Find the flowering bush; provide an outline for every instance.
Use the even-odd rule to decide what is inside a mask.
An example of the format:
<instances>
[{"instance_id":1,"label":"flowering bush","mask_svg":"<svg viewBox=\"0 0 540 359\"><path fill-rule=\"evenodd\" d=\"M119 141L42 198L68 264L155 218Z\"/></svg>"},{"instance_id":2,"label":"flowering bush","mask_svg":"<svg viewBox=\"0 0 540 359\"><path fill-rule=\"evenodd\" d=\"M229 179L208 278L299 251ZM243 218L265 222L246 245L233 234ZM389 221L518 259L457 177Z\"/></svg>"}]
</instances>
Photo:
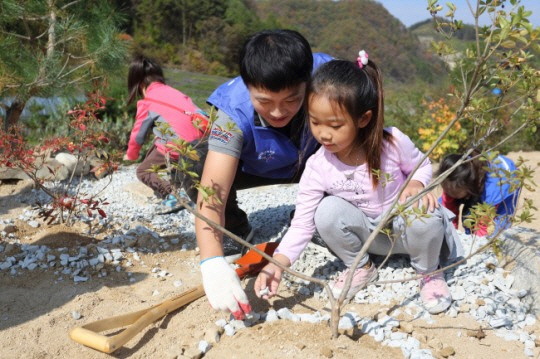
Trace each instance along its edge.
<instances>
[{"instance_id":1,"label":"flowering bush","mask_svg":"<svg viewBox=\"0 0 540 359\"><path fill-rule=\"evenodd\" d=\"M85 103L77 106L68 112L66 118L69 122L69 136L56 137L45 139L42 144L31 148L23 136L20 128L14 127L7 132L0 130L0 166L22 170L51 200L47 203L37 203L40 216L49 224L58 221L62 223L71 224L74 218L80 218L82 212L92 218L96 214L102 217L106 217L106 213L101 207L108 204L105 200L97 198L97 194L85 194L80 191L80 181L73 181L77 168L89 166L92 158L96 157L100 158L100 162L93 169L97 177L104 173L111 173L117 169L117 161L102 149L109 141L108 137L97 127L100 121L97 114L105 107L106 99L96 92L87 95L88 99ZM77 161L68 179L54 186L47 186L45 182L50 179L54 180L57 169L47 163L50 157L60 151L68 151L76 157ZM50 176L43 175L44 167Z\"/></svg>"},{"instance_id":2,"label":"flowering bush","mask_svg":"<svg viewBox=\"0 0 540 359\"><path fill-rule=\"evenodd\" d=\"M424 102L427 112L424 116L421 127L418 129L420 139L422 142L422 150L426 152L455 117L455 111L442 99L428 103ZM461 126L460 122L456 122L447 134L433 151L430 156L433 160L438 161L447 154L460 152L466 144L467 134L466 130Z\"/></svg>"}]
</instances>

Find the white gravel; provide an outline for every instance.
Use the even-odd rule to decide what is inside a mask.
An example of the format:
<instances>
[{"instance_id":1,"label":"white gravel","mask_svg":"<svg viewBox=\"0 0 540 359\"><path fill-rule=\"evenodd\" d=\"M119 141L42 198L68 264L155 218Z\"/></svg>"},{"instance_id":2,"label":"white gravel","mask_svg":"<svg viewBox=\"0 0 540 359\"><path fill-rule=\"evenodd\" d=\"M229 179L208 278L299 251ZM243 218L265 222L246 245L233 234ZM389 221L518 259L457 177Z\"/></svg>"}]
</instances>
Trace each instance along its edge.
<instances>
[{"instance_id":1,"label":"white gravel","mask_svg":"<svg viewBox=\"0 0 540 359\"><path fill-rule=\"evenodd\" d=\"M8 271L13 275L24 275L25 271L54 268L59 280L67 278L75 282L84 282L107 275L104 264L112 264L118 271L127 271L132 261L140 261L139 253L166 250L170 245L179 243L179 237L183 240L182 250L194 249L196 245L192 215L187 211L162 216L156 215L156 199L150 198L143 204L134 197L139 195L125 190L127 184L137 182L134 166L120 168L108 186L109 178L98 180L84 179L81 188L82 193L95 193L96 189L104 188L100 196L111 203L104 208L108 216L103 219L84 216L80 220L93 224L93 228L104 226L112 229L112 235L96 245L81 247L76 255L63 248L22 244L12 231L13 220L0 219L0 271ZM514 275L496 266L498 258L487 250L446 273L454 300L446 315L454 317L461 313L469 315L485 327L491 327L502 339L522 342L525 356L532 356L535 338L526 328L535 324L536 320L524 298L530 294L513 289ZM251 223L256 230L254 241L258 243L280 238L286 230L290 212L294 207L297 186L273 186L239 191L238 196L240 205L248 214ZM432 358L431 350L420 348L420 343L408 333L393 333L392 328L399 326L399 321L393 317L382 318L377 321L370 318L361 318L350 312L344 314L340 321L340 328L347 329L356 326L379 342L394 347L401 347L405 358ZM395 300L403 302L402 312L434 323L432 316L422 308L418 295L418 285L416 281L381 285L371 285L358 293L353 300L358 303L375 303L386 305ZM322 247L310 244L294 266L295 270L323 279L331 279L345 266ZM297 314L285 308L276 311L271 310L267 313L255 313L251 321L291 320L318 323L329 319L318 312ZM405 257L391 258L386 267L379 269L379 281L400 279L412 277L414 273ZM298 295L312 295L326 302L326 293L317 285L286 275L283 284L298 291ZM473 251L484 244L485 240L462 234L461 238L467 252ZM218 323L230 337L243 327L231 320ZM19 218L34 227L40 224L35 211L28 209ZM46 196L35 190L20 201L30 204L37 199L44 203ZM165 269L153 268L153 276L164 277L170 275ZM204 353L210 347L201 342L199 349ZM182 286L181 282L175 281L174 286Z\"/></svg>"}]
</instances>

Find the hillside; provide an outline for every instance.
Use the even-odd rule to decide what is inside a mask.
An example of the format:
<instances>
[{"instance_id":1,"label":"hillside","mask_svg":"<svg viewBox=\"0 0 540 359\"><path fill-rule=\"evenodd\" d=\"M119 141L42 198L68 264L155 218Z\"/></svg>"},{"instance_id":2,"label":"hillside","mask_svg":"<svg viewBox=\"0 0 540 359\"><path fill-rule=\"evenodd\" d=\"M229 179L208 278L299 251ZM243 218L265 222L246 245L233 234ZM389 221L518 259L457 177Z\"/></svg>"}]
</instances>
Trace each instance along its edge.
<instances>
[{"instance_id":1,"label":"hillside","mask_svg":"<svg viewBox=\"0 0 540 359\"><path fill-rule=\"evenodd\" d=\"M409 31L418 38L421 44L426 47L429 47L431 41L442 41L446 40L443 35L439 34L435 29L434 24L434 20L428 19L417 23L409 27ZM473 26L471 25L464 24L462 28L456 32L450 41L452 46L460 51L462 51L475 40L475 31Z\"/></svg>"},{"instance_id":2,"label":"hillside","mask_svg":"<svg viewBox=\"0 0 540 359\"><path fill-rule=\"evenodd\" d=\"M315 51L322 51L338 57L353 60L360 49L365 49L370 54L370 58L378 63L386 76L401 82L409 82L417 80L433 82L442 76L444 67L439 59L428 53L420 43L417 37L395 18L379 3L369 0L329 1L299 0L262 0L253 3L259 17L264 20L273 18L284 27L296 29L302 33L311 43Z\"/></svg>"}]
</instances>

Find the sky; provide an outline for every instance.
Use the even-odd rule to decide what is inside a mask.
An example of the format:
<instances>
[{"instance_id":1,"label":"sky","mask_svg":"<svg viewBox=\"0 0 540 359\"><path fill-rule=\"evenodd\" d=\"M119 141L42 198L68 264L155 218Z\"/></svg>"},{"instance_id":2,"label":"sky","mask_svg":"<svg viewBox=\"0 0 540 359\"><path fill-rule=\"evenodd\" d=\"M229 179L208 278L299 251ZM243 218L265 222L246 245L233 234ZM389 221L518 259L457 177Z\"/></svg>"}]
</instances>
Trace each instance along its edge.
<instances>
[{"instance_id":1,"label":"sky","mask_svg":"<svg viewBox=\"0 0 540 359\"><path fill-rule=\"evenodd\" d=\"M393 16L397 18L408 27L423 20L430 18L429 12L427 10L427 0L375 0L383 5ZM439 13L443 15L447 12L446 2L453 2L457 7L455 19L459 19L468 24L473 24L474 20L469 10L466 0L439 0L439 4L444 7L443 11ZM521 3L526 9L532 11L532 15L529 17L529 21L535 26L540 26L540 0L522 0ZM487 14L483 14L480 19L480 24L483 25L490 23ZM507 1L506 9L511 9L511 4ZM476 3L474 0L470 0L471 4Z\"/></svg>"}]
</instances>

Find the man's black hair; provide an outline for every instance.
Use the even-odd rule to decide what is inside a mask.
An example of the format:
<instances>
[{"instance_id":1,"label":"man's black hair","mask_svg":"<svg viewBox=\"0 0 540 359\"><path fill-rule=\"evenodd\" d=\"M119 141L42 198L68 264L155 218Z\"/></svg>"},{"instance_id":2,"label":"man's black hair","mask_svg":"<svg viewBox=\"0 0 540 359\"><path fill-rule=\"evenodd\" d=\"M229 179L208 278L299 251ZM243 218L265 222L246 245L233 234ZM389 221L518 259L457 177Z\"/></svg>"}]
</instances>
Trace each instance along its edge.
<instances>
[{"instance_id":1,"label":"man's black hair","mask_svg":"<svg viewBox=\"0 0 540 359\"><path fill-rule=\"evenodd\" d=\"M298 32L291 30L264 30L255 34L247 40L240 54L240 73L244 83L248 86L265 89L273 92L277 92L309 81L313 65L313 55L308 41Z\"/></svg>"}]
</instances>

